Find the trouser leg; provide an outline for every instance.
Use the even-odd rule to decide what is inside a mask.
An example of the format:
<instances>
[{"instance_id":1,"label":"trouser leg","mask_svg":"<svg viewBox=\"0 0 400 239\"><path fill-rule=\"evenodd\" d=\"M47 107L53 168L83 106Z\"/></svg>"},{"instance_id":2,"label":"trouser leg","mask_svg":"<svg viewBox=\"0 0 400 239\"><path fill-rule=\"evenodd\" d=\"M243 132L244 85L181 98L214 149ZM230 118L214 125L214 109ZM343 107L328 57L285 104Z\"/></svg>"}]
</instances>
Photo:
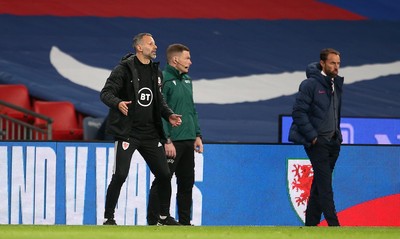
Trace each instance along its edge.
<instances>
[{"instance_id":1,"label":"trouser leg","mask_svg":"<svg viewBox=\"0 0 400 239\"><path fill-rule=\"evenodd\" d=\"M192 199L192 194L194 182L194 169L195 165L194 160L194 141L183 141L177 143L177 158L179 155L179 160L176 169L175 173L177 178L177 200L178 214L179 222L183 225L191 225Z\"/></svg>"},{"instance_id":2,"label":"trouser leg","mask_svg":"<svg viewBox=\"0 0 400 239\"><path fill-rule=\"evenodd\" d=\"M317 186L316 187L317 183L315 182L315 178L313 178L313 181L311 186L310 193L307 205L305 221L305 225L308 226L314 226L318 225L321 219L322 210L321 209L318 198L319 198Z\"/></svg>"},{"instance_id":3,"label":"trouser leg","mask_svg":"<svg viewBox=\"0 0 400 239\"><path fill-rule=\"evenodd\" d=\"M107 189L105 205L105 209L104 216L106 218L114 218L115 209L120 193L121 188L127 177L128 176L131 160L132 155L137 147L136 142L132 141L128 142L120 141L115 141L115 157L113 173L111 181ZM122 149L123 145L127 146L126 150Z\"/></svg>"},{"instance_id":4,"label":"trouser leg","mask_svg":"<svg viewBox=\"0 0 400 239\"><path fill-rule=\"evenodd\" d=\"M306 149L308 155L312 164L314 175L312 186L310 193L309 204L306 210L306 226L315 226L319 224L321 214L321 210L329 226L338 226L339 224L337 216L333 197L332 178L333 169L337 159L339 151L336 147L322 138L318 138L317 144L311 147Z\"/></svg>"},{"instance_id":5,"label":"trouser leg","mask_svg":"<svg viewBox=\"0 0 400 239\"><path fill-rule=\"evenodd\" d=\"M148 225L156 225L157 221L159 217L160 206L160 202L158 192L158 186L155 180L153 182L150 189L149 196L147 211L147 221Z\"/></svg>"},{"instance_id":6,"label":"trouser leg","mask_svg":"<svg viewBox=\"0 0 400 239\"><path fill-rule=\"evenodd\" d=\"M148 204L147 209L147 219L148 225L154 225L156 224L160 214L160 204L158 188L159 188L159 180L153 180L151 187L150 187ZM171 177L175 171L177 161L176 157L175 159L167 159L169 170L170 168Z\"/></svg>"},{"instance_id":7,"label":"trouser leg","mask_svg":"<svg viewBox=\"0 0 400 239\"><path fill-rule=\"evenodd\" d=\"M157 185L157 191L159 203L158 202L160 215L167 216L169 215L170 202L171 192L171 174L167 162L164 149L158 140L147 140L142 142L142 145L138 149L141 154L149 167L150 171L154 174L155 178L153 184Z\"/></svg>"}]
</instances>

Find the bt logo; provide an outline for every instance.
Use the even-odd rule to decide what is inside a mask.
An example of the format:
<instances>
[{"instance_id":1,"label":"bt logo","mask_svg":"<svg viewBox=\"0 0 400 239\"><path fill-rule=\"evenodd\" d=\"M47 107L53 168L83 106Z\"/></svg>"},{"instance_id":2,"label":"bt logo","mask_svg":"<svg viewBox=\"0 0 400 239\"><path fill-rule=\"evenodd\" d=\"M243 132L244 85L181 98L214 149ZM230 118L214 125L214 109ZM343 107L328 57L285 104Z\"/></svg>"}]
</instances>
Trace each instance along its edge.
<instances>
[{"instance_id":1,"label":"bt logo","mask_svg":"<svg viewBox=\"0 0 400 239\"><path fill-rule=\"evenodd\" d=\"M142 106L143 107L148 107L152 102L153 98L153 94L151 90L149 88L145 87L143 88L141 88L138 93L139 97L139 99L138 104Z\"/></svg>"}]
</instances>

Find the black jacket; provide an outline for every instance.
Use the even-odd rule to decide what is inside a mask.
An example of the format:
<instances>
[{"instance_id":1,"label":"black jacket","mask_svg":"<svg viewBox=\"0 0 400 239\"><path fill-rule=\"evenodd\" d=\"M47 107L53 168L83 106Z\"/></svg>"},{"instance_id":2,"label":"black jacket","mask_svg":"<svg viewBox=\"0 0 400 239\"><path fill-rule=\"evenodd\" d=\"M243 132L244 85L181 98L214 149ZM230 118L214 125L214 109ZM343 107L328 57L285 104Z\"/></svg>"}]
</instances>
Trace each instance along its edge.
<instances>
[{"instance_id":1,"label":"black jacket","mask_svg":"<svg viewBox=\"0 0 400 239\"><path fill-rule=\"evenodd\" d=\"M293 107L292 115L293 121L289 133L289 140L295 143L302 144L308 148L311 144L312 140L318 136L318 128L324 120L327 114L331 101L331 95L332 91L330 83L330 78L321 74L321 67L319 63L312 63L307 66L306 73L307 79L300 84L299 91L296 96L296 100ZM344 78L336 75L334 82L338 101L338 123L337 128L340 129L340 120L342 88L344 80ZM340 132L338 132L339 141L342 141L342 137Z\"/></svg>"},{"instance_id":2,"label":"black jacket","mask_svg":"<svg viewBox=\"0 0 400 239\"><path fill-rule=\"evenodd\" d=\"M128 140L131 129L134 116L132 107L133 107L138 98L139 83L137 71L134 64L134 54L130 53L121 59L120 64L115 67L108 78L103 88L100 93L100 100L109 107L109 114L107 120L106 133L111 135L118 139ZM167 121L169 121L169 116L174 113L167 105L161 93L162 73L159 68L159 62L151 62L152 70L153 71L152 76L153 88L155 89L154 96L154 117L155 125L161 139L166 140L162 126L162 117ZM128 107L128 116L123 115L118 108L118 104L122 101L133 101Z\"/></svg>"}]
</instances>

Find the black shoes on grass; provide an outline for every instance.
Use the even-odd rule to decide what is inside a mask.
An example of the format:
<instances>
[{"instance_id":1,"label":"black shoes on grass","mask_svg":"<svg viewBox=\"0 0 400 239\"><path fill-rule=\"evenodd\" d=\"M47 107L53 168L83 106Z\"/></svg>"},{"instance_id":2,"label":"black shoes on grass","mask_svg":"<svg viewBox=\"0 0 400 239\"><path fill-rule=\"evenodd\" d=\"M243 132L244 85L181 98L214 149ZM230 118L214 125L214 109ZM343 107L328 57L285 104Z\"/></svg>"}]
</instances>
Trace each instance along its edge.
<instances>
[{"instance_id":1,"label":"black shoes on grass","mask_svg":"<svg viewBox=\"0 0 400 239\"><path fill-rule=\"evenodd\" d=\"M108 218L110 219L106 219L103 223L103 225L117 225L115 220L112 218Z\"/></svg>"},{"instance_id":2,"label":"black shoes on grass","mask_svg":"<svg viewBox=\"0 0 400 239\"><path fill-rule=\"evenodd\" d=\"M174 217L168 216L164 219L158 219L157 224L155 225L160 226L178 226L182 225L173 218Z\"/></svg>"},{"instance_id":3,"label":"black shoes on grass","mask_svg":"<svg viewBox=\"0 0 400 239\"><path fill-rule=\"evenodd\" d=\"M182 225L173 218L174 217L168 216L164 219L158 219L157 223L154 225L161 226L180 226ZM115 220L112 218L108 218L110 219L106 219L103 223L103 225L117 225Z\"/></svg>"}]
</instances>

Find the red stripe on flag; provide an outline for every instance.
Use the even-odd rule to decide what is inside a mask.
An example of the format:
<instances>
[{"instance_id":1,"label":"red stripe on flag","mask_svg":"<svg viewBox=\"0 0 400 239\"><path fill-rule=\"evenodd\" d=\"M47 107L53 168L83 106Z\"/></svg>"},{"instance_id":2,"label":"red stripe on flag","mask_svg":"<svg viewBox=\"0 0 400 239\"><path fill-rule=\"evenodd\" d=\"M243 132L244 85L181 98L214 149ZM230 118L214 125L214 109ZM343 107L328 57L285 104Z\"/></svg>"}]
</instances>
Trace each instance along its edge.
<instances>
[{"instance_id":1,"label":"red stripe on flag","mask_svg":"<svg viewBox=\"0 0 400 239\"><path fill-rule=\"evenodd\" d=\"M77 16L120 17L155 18L196 19L225 19L229 20L240 19L252 19L275 20L287 19L300 20L364 20L367 18L338 7L312 0L286 0L276 1L254 0L235 1L229 0L204 0L198 1L176 0L172 2L163 0L153 0L150 2L143 1L139 2L130 0L115 0L111 1L107 0L37 0L33 1L29 0L0 0L0 14L8 14L26 16L41 16L45 15L70 17Z\"/></svg>"}]
</instances>

